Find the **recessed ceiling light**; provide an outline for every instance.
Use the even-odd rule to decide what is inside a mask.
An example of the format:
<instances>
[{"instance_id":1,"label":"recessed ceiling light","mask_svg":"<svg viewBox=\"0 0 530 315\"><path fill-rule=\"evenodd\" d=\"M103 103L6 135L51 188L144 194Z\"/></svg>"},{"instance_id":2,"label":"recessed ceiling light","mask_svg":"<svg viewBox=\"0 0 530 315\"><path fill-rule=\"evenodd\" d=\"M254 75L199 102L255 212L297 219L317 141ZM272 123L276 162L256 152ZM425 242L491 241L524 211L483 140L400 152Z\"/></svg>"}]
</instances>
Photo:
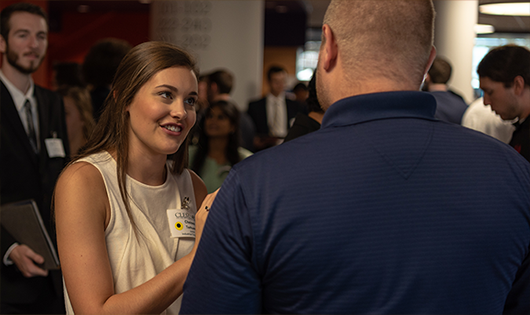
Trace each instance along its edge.
<instances>
[{"instance_id":1,"label":"recessed ceiling light","mask_svg":"<svg viewBox=\"0 0 530 315\"><path fill-rule=\"evenodd\" d=\"M530 16L530 2L514 2L510 3L500 3L484 4L479 6L479 11L484 14L499 15L524 16Z\"/></svg>"},{"instance_id":2,"label":"recessed ceiling light","mask_svg":"<svg viewBox=\"0 0 530 315\"><path fill-rule=\"evenodd\" d=\"M490 34L495 32L495 28L491 25L481 24L476 24L474 27L475 33L478 34Z\"/></svg>"}]
</instances>

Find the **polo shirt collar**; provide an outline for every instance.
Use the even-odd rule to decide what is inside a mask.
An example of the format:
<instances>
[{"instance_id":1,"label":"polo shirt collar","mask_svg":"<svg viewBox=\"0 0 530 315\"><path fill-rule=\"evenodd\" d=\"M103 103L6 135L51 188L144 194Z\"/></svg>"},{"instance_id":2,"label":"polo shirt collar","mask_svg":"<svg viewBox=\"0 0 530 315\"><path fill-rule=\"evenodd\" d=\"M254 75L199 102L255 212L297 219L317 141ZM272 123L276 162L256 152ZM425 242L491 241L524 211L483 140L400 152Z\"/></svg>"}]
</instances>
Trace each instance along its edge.
<instances>
[{"instance_id":1,"label":"polo shirt collar","mask_svg":"<svg viewBox=\"0 0 530 315\"><path fill-rule=\"evenodd\" d=\"M408 91L400 91L398 92L387 92L359 95L350 97L337 101L329 107L324 116L322 123L322 128L352 125L373 120L389 118L418 118L422 119L435 120L434 116L436 108L436 101L434 97L426 92Z\"/></svg>"}]
</instances>

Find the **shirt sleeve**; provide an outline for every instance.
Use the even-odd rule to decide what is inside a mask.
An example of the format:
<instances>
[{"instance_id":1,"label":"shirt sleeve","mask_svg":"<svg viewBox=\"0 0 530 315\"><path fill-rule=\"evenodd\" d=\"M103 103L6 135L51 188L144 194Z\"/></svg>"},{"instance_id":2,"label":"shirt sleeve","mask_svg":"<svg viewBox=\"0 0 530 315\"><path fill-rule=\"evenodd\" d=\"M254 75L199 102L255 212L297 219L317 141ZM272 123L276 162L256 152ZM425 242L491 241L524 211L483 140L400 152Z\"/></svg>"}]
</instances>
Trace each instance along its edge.
<instances>
[{"instance_id":1,"label":"shirt sleeve","mask_svg":"<svg viewBox=\"0 0 530 315\"><path fill-rule=\"evenodd\" d=\"M9 257L11 253L15 248L15 247L19 246L19 244L15 242L9 247L5 254L3 258L3 262L5 266L9 266L14 264L14 263Z\"/></svg>"},{"instance_id":2,"label":"shirt sleeve","mask_svg":"<svg viewBox=\"0 0 530 315\"><path fill-rule=\"evenodd\" d=\"M234 168L228 176L211 208L196 255L193 262L184 287L183 300L180 314L211 314L215 313L234 314L242 314L261 313L261 289L260 278L254 257L255 253L255 247L251 225L251 221L247 205L236 170Z\"/></svg>"}]
</instances>

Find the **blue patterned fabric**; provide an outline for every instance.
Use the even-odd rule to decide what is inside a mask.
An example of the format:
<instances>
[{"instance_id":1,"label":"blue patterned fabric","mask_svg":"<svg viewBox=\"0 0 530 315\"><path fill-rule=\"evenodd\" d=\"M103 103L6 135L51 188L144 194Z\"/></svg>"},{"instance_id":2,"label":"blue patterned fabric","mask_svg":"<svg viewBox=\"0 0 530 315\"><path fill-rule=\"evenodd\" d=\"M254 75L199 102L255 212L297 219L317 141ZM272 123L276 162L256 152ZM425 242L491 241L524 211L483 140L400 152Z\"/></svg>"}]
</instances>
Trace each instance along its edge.
<instances>
[{"instance_id":1,"label":"blue patterned fabric","mask_svg":"<svg viewBox=\"0 0 530 315\"><path fill-rule=\"evenodd\" d=\"M326 112L321 129L285 144L258 153L235 166L224 183L211 209L197 253L185 285L181 313L308 313L445 314L502 313L508 297L509 303L506 311L528 312L530 307L530 270L528 264L530 240L530 164L508 145L472 130L434 119L435 101L430 94L418 92L390 92L357 96L337 101Z\"/></svg>"}]
</instances>

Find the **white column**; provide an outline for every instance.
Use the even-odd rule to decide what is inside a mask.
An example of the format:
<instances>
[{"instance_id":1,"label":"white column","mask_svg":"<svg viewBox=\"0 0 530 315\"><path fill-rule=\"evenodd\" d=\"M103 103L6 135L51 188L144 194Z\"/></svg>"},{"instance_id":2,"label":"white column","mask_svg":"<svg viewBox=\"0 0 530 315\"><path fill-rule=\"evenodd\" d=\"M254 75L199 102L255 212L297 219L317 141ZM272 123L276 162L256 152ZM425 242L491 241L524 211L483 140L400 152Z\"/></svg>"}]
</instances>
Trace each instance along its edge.
<instances>
[{"instance_id":1,"label":"white column","mask_svg":"<svg viewBox=\"0 0 530 315\"><path fill-rule=\"evenodd\" d=\"M196 57L202 74L218 68L225 68L231 71L235 76L235 85L231 94L242 110L246 110L248 101L260 93L262 76L264 23L264 0L258 0L234 1L230 0L196 0L192 1L153 1L151 9L151 39L168 41L186 49Z\"/></svg>"},{"instance_id":2,"label":"white column","mask_svg":"<svg viewBox=\"0 0 530 315\"><path fill-rule=\"evenodd\" d=\"M473 90L471 85L472 75L472 71L477 71L472 66L472 55L476 36L474 27L478 20L478 0L435 0L434 3L436 11L435 36L435 45L437 49L437 55L448 59L452 66L452 76L449 82L450 87L461 94L469 104L473 100Z\"/></svg>"}]
</instances>

